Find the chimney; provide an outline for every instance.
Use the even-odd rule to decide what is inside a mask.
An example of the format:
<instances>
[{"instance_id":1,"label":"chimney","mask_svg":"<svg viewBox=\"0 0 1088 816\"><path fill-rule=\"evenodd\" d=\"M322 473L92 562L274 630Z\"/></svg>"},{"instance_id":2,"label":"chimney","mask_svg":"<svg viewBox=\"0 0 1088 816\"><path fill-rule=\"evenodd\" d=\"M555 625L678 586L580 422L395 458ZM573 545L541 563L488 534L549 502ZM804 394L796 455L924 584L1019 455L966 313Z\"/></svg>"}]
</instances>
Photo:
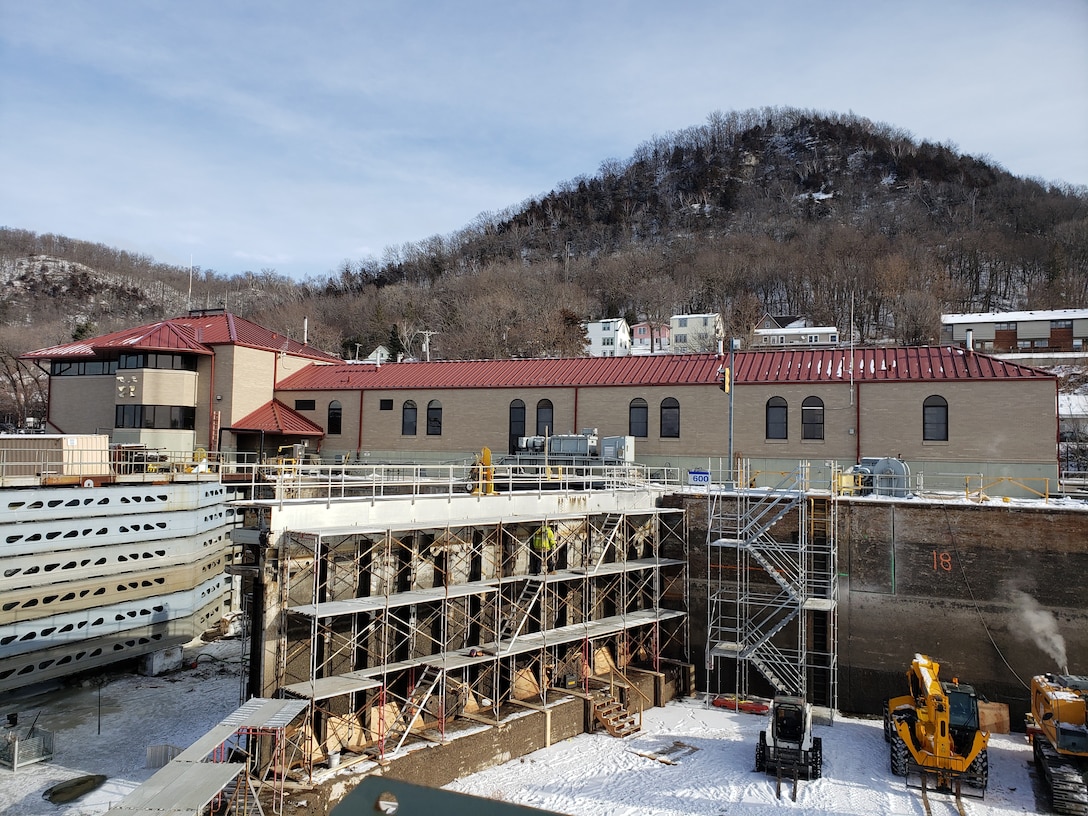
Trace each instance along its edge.
<instances>
[{"instance_id":1,"label":"chimney","mask_svg":"<svg viewBox=\"0 0 1088 816\"><path fill-rule=\"evenodd\" d=\"M968 350L973 350L973 329L968 328L965 333L965 348Z\"/></svg>"}]
</instances>

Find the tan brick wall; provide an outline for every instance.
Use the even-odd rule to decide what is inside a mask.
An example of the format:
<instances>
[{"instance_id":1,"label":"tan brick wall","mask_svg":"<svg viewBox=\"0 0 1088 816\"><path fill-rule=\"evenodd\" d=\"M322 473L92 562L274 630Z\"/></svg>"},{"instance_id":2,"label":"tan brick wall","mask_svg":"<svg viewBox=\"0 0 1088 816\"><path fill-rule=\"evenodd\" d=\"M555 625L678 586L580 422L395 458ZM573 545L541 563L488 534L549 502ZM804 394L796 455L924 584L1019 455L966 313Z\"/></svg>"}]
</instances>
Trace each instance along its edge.
<instances>
[{"instance_id":1,"label":"tan brick wall","mask_svg":"<svg viewBox=\"0 0 1088 816\"><path fill-rule=\"evenodd\" d=\"M1017 382L867 383L850 388L848 384L777 384L741 386L734 391L734 452L737 456L768 459L856 461L857 456L894 456L908 460L1023 462L1049 463L1056 461L1056 417L1054 384L1048 381ZM552 401L555 433L572 433L595 427L601 436L627 435L629 404L636 396L647 401L649 435L635 440L637 457L721 457L728 451L729 397L715 386L613 386L572 388L397 390L364 392L361 399L362 431L360 440L360 394L352 391L283 392L281 399L292 407L296 398L314 397L317 410L303 413L324 428L330 400L340 400L343 410L343 435L323 441L324 450L397 450L409 454L427 452L463 453L487 446L499 454L507 451L510 401L520 398L526 405L526 434L534 434L536 405L541 398ZM935 393L949 401L949 442L922 441L922 401ZM787 399L789 438L782 442L765 440L765 404L772 395ZM801 402L807 396L819 396L824 402L824 440L801 440ZM680 401L680 439L663 439L660 435L660 403L669 396ZM404 402L411 398L417 405L417 435L401 436L401 415ZM431 399L442 403L442 436L426 434L426 408ZM380 411L380 400L392 399L394 410Z\"/></svg>"},{"instance_id":2,"label":"tan brick wall","mask_svg":"<svg viewBox=\"0 0 1088 816\"><path fill-rule=\"evenodd\" d=\"M54 428L62 433L77 434L107 432L115 426L115 397L117 384L114 375L86 376L53 377L50 381L49 419Z\"/></svg>"}]
</instances>

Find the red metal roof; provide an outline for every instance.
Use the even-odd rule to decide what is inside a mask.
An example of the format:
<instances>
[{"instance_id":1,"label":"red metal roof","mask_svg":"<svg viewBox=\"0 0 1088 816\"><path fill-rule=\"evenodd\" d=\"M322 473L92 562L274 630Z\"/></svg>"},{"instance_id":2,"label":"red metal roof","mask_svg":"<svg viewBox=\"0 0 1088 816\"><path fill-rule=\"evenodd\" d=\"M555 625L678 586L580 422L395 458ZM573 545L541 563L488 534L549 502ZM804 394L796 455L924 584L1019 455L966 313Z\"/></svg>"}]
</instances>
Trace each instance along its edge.
<instances>
[{"instance_id":1,"label":"red metal roof","mask_svg":"<svg viewBox=\"0 0 1088 816\"><path fill-rule=\"evenodd\" d=\"M645 356L395 363L378 366L358 364L312 365L282 381L277 390L327 390L441 388L557 387L639 385L714 385L720 380L719 368L728 364L728 358L711 354L661 355ZM1034 379L1053 376L1047 372L953 347L914 347L902 348L754 351L735 353L733 382L738 385L772 382L842 382L857 381L895 381L985 379Z\"/></svg>"},{"instance_id":2,"label":"red metal roof","mask_svg":"<svg viewBox=\"0 0 1088 816\"><path fill-rule=\"evenodd\" d=\"M960 348L947 346L927 346L923 347L898 347L764 351L745 352L736 355L734 381L739 384L777 382L844 382L966 380L996 380L1054 378L1048 372Z\"/></svg>"},{"instance_id":3,"label":"red metal roof","mask_svg":"<svg viewBox=\"0 0 1088 816\"><path fill-rule=\"evenodd\" d=\"M338 361L336 357L229 313L175 318L124 330L96 337L29 352L21 356L28 359L63 359L92 357L110 351L140 350L145 351L184 351L190 353L210 355L214 345L238 345L272 351L283 351L290 354L320 361Z\"/></svg>"},{"instance_id":4,"label":"red metal roof","mask_svg":"<svg viewBox=\"0 0 1088 816\"><path fill-rule=\"evenodd\" d=\"M426 388L564 387L598 385L645 385L714 383L720 361L712 355L648 355L633 357L598 357L547 359L523 359L388 363L380 366L356 364L313 365L289 377L278 386L278 390L387 388L391 389Z\"/></svg>"},{"instance_id":5,"label":"red metal roof","mask_svg":"<svg viewBox=\"0 0 1088 816\"><path fill-rule=\"evenodd\" d=\"M307 436L324 436L324 430L319 426L278 400L272 400L231 425L234 431L261 431L272 434L283 434Z\"/></svg>"}]
</instances>

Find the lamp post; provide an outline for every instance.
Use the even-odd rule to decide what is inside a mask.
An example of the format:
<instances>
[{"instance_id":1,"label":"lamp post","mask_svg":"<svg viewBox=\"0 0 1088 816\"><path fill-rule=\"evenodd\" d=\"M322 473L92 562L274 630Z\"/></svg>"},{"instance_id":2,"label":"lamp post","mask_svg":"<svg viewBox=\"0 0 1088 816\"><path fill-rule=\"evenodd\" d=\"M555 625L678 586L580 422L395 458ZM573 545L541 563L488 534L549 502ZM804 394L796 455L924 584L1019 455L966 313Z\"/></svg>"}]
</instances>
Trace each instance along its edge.
<instances>
[{"instance_id":1,"label":"lamp post","mask_svg":"<svg viewBox=\"0 0 1088 816\"><path fill-rule=\"evenodd\" d=\"M729 341L729 364L728 373L729 381L728 385L729 407L728 442L728 472L729 476L728 481L735 484L733 476L733 448L734 426L734 401L733 390L734 352L736 339L731 337Z\"/></svg>"}]
</instances>

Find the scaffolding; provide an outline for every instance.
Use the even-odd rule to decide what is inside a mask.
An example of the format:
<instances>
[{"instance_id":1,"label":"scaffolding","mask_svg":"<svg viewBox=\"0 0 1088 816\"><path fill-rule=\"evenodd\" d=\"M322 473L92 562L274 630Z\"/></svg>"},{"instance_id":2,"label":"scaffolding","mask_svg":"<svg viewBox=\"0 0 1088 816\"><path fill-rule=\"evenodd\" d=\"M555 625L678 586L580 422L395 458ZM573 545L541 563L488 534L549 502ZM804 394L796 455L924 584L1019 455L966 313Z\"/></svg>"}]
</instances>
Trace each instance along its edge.
<instances>
[{"instance_id":1,"label":"scaffolding","mask_svg":"<svg viewBox=\"0 0 1088 816\"><path fill-rule=\"evenodd\" d=\"M707 671L717 673L718 692L722 692L730 669L734 672L731 692L741 698L750 695L754 669L773 693L800 695L819 707L826 707L832 717L837 704L837 507L833 490L813 490L809 482L809 462L800 462L795 470L783 475L779 483L767 488L750 487L726 492L710 492L708 511L708 620ZM740 484L754 484L754 480L745 476Z\"/></svg>"},{"instance_id":2,"label":"scaffolding","mask_svg":"<svg viewBox=\"0 0 1088 816\"><path fill-rule=\"evenodd\" d=\"M567 512L536 516L476 518L458 524L289 528L269 544L265 560L275 578L263 620L266 668L261 693L306 700L314 743L304 772L312 778L315 763L339 763L342 751L357 761L383 762L417 740L443 742L458 719L498 726L521 707L545 708L575 691L587 694L599 687L628 687L627 672L637 670L681 677L688 656L686 516L681 509L641 508L601 512ZM555 544L544 552L534 548L539 530L551 526Z\"/></svg>"}]
</instances>

